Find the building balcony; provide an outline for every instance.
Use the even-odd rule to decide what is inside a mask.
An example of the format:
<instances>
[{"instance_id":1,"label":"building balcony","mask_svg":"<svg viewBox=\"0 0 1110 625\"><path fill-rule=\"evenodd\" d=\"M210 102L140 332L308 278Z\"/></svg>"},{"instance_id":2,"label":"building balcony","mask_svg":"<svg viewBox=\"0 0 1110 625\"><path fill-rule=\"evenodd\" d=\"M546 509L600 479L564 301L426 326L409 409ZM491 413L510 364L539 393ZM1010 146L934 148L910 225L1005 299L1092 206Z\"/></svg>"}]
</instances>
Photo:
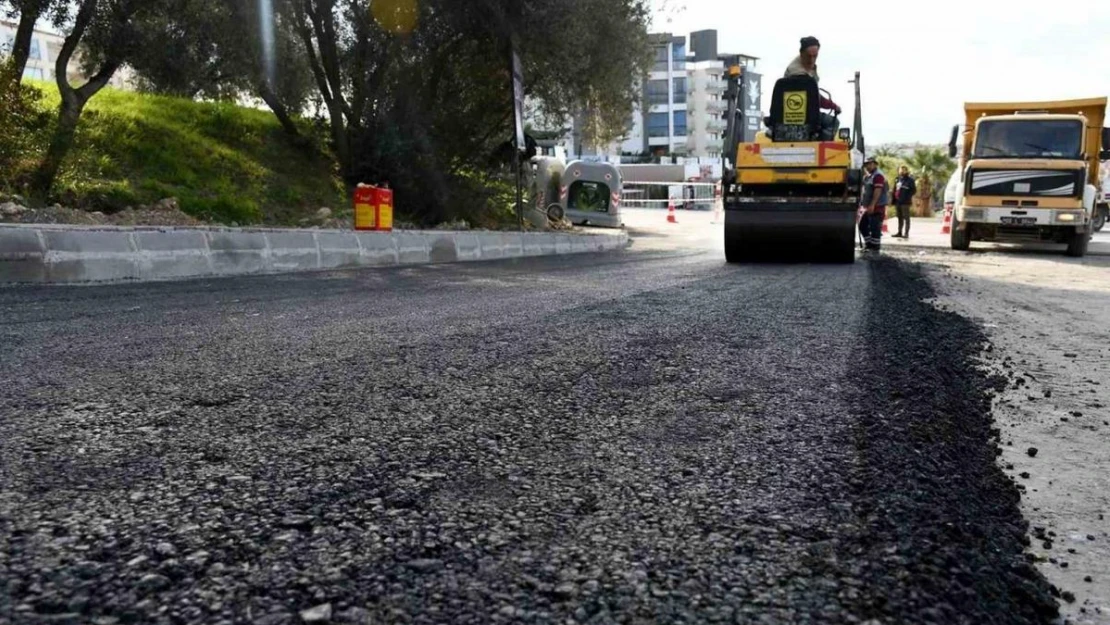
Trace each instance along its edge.
<instances>
[{"instance_id":1,"label":"building balcony","mask_svg":"<svg viewBox=\"0 0 1110 625\"><path fill-rule=\"evenodd\" d=\"M727 89L727 82L722 80L709 80L705 82L704 91L714 94L724 93Z\"/></svg>"},{"instance_id":2,"label":"building balcony","mask_svg":"<svg viewBox=\"0 0 1110 625\"><path fill-rule=\"evenodd\" d=\"M724 113L727 109L727 103L723 100L709 100L706 104L706 110L715 113Z\"/></svg>"},{"instance_id":3,"label":"building balcony","mask_svg":"<svg viewBox=\"0 0 1110 625\"><path fill-rule=\"evenodd\" d=\"M727 128L727 124L725 120L721 119L713 119L708 121L706 125L708 132L724 132Z\"/></svg>"}]
</instances>

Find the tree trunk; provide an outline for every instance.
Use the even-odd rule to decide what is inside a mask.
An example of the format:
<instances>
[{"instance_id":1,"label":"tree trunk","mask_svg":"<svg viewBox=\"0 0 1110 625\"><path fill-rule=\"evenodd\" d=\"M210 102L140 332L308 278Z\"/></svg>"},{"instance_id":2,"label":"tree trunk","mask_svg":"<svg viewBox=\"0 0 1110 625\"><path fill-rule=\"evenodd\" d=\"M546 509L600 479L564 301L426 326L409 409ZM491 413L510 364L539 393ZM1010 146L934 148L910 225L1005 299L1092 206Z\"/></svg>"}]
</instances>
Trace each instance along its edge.
<instances>
[{"instance_id":1,"label":"tree trunk","mask_svg":"<svg viewBox=\"0 0 1110 625\"><path fill-rule=\"evenodd\" d=\"M917 216L927 218L932 216L932 211L931 209L933 196L931 179L927 176L922 176L918 181L918 193L916 198L919 208Z\"/></svg>"},{"instance_id":2,"label":"tree trunk","mask_svg":"<svg viewBox=\"0 0 1110 625\"><path fill-rule=\"evenodd\" d=\"M36 197L44 198L48 196L63 162L73 144L81 114L88 101L97 93L106 86L121 64L120 60L108 59L92 77L81 88L74 89L68 80L67 70L70 60L77 49L86 30L96 15L99 0L82 0L71 32L66 38L55 65L55 79L61 98L57 128L45 157L32 177L31 191Z\"/></svg>"},{"instance_id":3,"label":"tree trunk","mask_svg":"<svg viewBox=\"0 0 1110 625\"><path fill-rule=\"evenodd\" d=\"M349 111L338 69L338 54L335 49L336 39L327 35L331 18L330 14L322 14L319 7L315 7L310 0L304 0L304 4L298 3L293 4L297 30L302 38L317 85L329 113L330 126L336 156L339 163L341 176L348 184L353 171L350 148L349 131L344 114ZM324 3L329 11L333 0ZM347 116L354 121L354 115Z\"/></svg>"},{"instance_id":4,"label":"tree trunk","mask_svg":"<svg viewBox=\"0 0 1110 625\"><path fill-rule=\"evenodd\" d=\"M268 84L262 83L259 89L260 96L277 118L283 129L290 137L297 139L301 138L300 132L285 106L271 88Z\"/></svg>"},{"instance_id":5,"label":"tree trunk","mask_svg":"<svg viewBox=\"0 0 1110 625\"><path fill-rule=\"evenodd\" d=\"M60 107L57 127L46 154L39 166L32 179L31 191L35 197L46 198L52 188L63 161L73 145L80 116L86 102L77 97L64 98Z\"/></svg>"},{"instance_id":6,"label":"tree trunk","mask_svg":"<svg viewBox=\"0 0 1110 625\"><path fill-rule=\"evenodd\" d=\"M329 109L332 132L336 155L340 168L340 174L342 178L348 182L353 170L353 165L351 156L349 137L342 110L332 105Z\"/></svg>"},{"instance_id":7,"label":"tree trunk","mask_svg":"<svg viewBox=\"0 0 1110 625\"><path fill-rule=\"evenodd\" d=\"M35 25L41 15L41 11L25 11L21 13L12 51L12 56L17 72L17 76L22 77L29 58Z\"/></svg>"}]
</instances>

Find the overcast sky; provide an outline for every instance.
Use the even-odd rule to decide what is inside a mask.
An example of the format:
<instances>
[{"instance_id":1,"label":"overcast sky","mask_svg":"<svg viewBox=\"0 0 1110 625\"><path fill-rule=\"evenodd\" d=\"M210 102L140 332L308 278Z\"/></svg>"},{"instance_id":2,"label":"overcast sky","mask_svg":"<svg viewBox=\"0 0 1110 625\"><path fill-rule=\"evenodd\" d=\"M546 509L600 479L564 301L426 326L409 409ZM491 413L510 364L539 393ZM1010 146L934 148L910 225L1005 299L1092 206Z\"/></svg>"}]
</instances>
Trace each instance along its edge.
<instances>
[{"instance_id":1,"label":"overcast sky","mask_svg":"<svg viewBox=\"0 0 1110 625\"><path fill-rule=\"evenodd\" d=\"M797 52L800 37L814 35L823 43L818 63L821 85L850 115L855 99L848 80L860 70L865 133L868 143L905 142L945 143L952 125L961 121L963 101L1059 99L1110 95L1110 0L985 0L851 3L805 0L764 4L729 0L656 0L654 31L688 36L690 31L717 28L720 51L759 56L758 71L777 80ZM769 108L770 83L762 103ZM776 17L775 4L788 12Z\"/></svg>"}]
</instances>

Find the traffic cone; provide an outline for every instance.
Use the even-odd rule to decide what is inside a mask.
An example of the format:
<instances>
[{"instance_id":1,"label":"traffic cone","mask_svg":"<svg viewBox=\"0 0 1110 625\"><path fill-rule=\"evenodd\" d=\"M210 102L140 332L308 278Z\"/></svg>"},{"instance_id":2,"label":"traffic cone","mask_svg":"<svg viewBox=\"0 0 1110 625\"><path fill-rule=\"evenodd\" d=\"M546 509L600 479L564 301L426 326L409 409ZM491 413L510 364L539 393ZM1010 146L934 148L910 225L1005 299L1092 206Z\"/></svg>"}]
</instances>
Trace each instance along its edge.
<instances>
[{"instance_id":1,"label":"traffic cone","mask_svg":"<svg viewBox=\"0 0 1110 625\"><path fill-rule=\"evenodd\" d=\"M675 209L673 200L668 201L668 211L667 222L677 224Z\"/></svg>"},{"instance_id":2,"label":"traffic cone","mask_svg":"<svg viewBox=\"0 0 1110 625\"><path fill-rule=\"evenodd\" d=\"M951 234L952 220L952 205L946 205L945 208L941 234L943 235L947 235Z\"/></svg>"}]
</instances>

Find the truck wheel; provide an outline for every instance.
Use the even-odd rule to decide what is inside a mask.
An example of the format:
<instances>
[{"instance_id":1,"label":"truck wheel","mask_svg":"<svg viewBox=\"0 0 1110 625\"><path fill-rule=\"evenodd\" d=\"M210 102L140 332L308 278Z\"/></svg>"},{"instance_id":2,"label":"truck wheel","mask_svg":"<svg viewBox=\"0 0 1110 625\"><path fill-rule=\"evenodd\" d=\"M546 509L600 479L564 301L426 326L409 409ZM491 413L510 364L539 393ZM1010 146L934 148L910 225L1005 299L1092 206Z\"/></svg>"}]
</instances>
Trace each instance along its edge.
<instances>
[{"instance_id":1,"label":"truck wheel","mask_svg":"<svg viewBox=\"0 0 1110 625\"><path fill-rule=\"evenodd\" d=\"M1092 221L1092 228L1093 232L1100 232L1106 224L1108 212L1110 212L1110 208L1105 207L1101 207L1097 209Z\"/></svg>"},{"instance_id":2,"label":"truck wheel","mask_svg":"<svg viewBox=\"0 0 1110 625\"><path fill-rule=\"evenodd\" d=\"M1066 254L1070 257L1082 257L1086 255L1089 243L1092 234L1086 231L1081 232L1073 232L1069 239Z\"/></svg>"},{"instance_id":3,"label":"truck wheel","mask_svg":"<svg viewBox=\"0 0 1110 625\"><path fill-rule=\"evenodd\" d=\"M951 227L951 249L958 251L969 251L971 240L970 228L962 229L957 228L959 224L954 215Z\"/></svg>"}]
</instances>

